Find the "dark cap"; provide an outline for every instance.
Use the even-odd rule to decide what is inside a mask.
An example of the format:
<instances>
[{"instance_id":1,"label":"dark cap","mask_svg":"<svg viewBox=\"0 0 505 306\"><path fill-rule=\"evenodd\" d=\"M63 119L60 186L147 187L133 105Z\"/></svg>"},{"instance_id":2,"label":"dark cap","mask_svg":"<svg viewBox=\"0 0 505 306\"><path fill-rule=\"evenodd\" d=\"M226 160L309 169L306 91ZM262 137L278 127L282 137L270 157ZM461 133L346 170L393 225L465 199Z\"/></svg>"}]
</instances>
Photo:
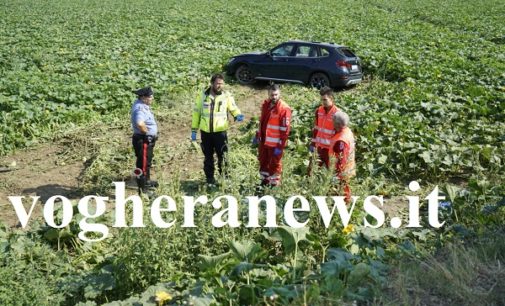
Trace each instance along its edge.
<instances>
[{"instance_id":1,"label":"dark cap","mask_svg":"<svg viewBox=\"0 0 505 306\"><path fill-rule=\"evenodd\" d=\"M145 87L132 92L134 93L141 97L142 96L150 96L154 94L154 93L151 87Z\"/></svg>"}]
</instances>

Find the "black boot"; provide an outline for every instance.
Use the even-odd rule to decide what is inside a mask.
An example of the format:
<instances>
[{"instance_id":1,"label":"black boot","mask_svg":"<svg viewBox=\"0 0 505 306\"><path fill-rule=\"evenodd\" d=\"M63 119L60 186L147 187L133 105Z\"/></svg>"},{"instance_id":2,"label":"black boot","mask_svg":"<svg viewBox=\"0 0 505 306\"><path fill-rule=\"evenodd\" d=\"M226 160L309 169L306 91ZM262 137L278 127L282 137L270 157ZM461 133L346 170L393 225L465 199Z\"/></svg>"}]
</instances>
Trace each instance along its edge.
<instances>
[{"instance_id":1,"label":"black boot","mask_svg":"<svg viewBox=\"0 0 505 306\"><path fill-rule=\"evenodd\" d=\"M265 190L264 189L265 185L264 184L260 184L256 186L255 191L255 195L260 197L264 195Z\"/></svg>"},{"instance_id":2,"label":"black boot","mask_svg":"<svg viewBox=\"0 0 505 306\"><path fill-rule=\"evenodd\" d=\"M136 179L138 188L138 194L140 195L145 192L146 192L147 188L146 187L146 181L145 176L142 175Z\"/></svg>"},{"instance_id":3,"label":"black boot","mask_svg":"<svg viewBox=\"0 0 505 306\"><path fill-rule=\"evenodd\" d=\"M157 181L153 180L150 179L150 169L148 169L147 173L145 175L146 184L146 188L154 189L159 187L159 185Z\"/></svg>"},{"instance_id":4,"label":"black boot","mask_svg":"<svg viewBox=\"0 0 505 306\"><path fill-rule=\"evenodd\" d=\"M146 187L149 188L154 188L154 189L159 187L159 183L157 181L153 180L148 180L146 184Z\"/></svg>"},{"instance_id":5,"label":"black boot","mask_svg":"<svg viewBox=\"0 0 505 306\"><path fill-rule=\"evenodd\" d=\"M206 183L210 185L216 185L216 179L215 181L214 177L207 177L206 179Z\"/></svg>"}]
</instances>

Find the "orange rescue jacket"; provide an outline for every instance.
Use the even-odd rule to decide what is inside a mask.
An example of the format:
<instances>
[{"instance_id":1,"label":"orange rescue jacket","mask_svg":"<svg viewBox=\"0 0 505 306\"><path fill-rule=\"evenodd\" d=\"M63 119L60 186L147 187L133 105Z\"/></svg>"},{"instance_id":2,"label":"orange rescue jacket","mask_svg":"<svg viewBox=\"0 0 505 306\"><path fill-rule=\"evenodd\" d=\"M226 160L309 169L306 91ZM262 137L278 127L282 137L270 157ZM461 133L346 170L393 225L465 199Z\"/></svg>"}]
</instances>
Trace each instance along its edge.
<instances>
[{"instance_id":1,"label":"orange rescue jacket","mask_svg":"<svg viewBox=\"0 0 505 306\"><path fill-rule=\"evenodd\" d=\"M291 110L285 102L281 100L278 101L275 106L271 107L270 100L265 100L262 106L262 111L260 121L260 132L261 140L265 146L272 147L277 147L281 149L285 147L290 130Z\"/></svg>"},{"instance_id":2,"label":"orange rescue jacket","mask_svg":"<svg viewBox=\"0 0 505 306\"><path fill-rule=\"evenodd\" d=\"M316 147L328 149L330 148L331 139L335 134L333 123L333 116L336 112L340 111L334 104L327 113L323 105L321 105L316 112L316 118L312 141Z\"/></svg>"},{"instance_id":3,"label":"orange rescue jacket","mask_svg":"<svg viewBox=\"0 0 505 306\"><path fill-rule=\"evenodd\" d=\"M355 139L353 133L348 127L344 127L339 133L337 133L331 138L329 150L329 155L337 158L337 163L342 157L337 155L334 149L335 144L339 141L343 141L346 145L347 154L343 155L348 157L342 163L343 165L341 169L336 170L341 172L336 174L342 179L347 179L351 177L356 175L355 162Z\"/></svg>"}]
</instances>

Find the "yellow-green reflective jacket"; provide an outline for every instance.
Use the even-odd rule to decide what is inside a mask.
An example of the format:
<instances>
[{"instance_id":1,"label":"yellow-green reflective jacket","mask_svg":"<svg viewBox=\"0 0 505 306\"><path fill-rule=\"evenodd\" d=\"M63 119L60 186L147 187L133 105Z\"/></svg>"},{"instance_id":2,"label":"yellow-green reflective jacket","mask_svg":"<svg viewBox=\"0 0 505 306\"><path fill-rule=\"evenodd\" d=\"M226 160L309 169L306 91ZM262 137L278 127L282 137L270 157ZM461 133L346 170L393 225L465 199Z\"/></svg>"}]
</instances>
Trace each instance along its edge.
<instances>
[{"instance_id":1,"label":"yellow-green reflective jacket","mask_svg":"<svg viewBox=\"0 0 505 306\"><path fill-rule=\"evenodd\" d=\"M193 108L192 123L192 130L197 130L199 129L205 132L217 132L226 131L228 128L228 110L234 118L241 113L236 104L234 99L230 93L224 92L220 95L215 96L214 100L209 96L210 88L199 94L196 100L194 110Z\"/></svg>"}]
</instances>

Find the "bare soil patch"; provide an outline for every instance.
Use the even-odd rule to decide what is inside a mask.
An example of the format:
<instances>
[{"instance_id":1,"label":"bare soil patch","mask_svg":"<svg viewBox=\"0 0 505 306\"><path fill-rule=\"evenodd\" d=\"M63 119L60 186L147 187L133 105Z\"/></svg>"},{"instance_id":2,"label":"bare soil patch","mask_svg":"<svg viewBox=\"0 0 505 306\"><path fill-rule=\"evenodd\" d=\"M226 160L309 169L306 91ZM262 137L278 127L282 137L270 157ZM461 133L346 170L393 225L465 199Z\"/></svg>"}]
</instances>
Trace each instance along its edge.
<instances>
[{"instance_id":1,"label":"bare soil patch","mask_svg":"<svg viewBox=\"0 0 505 306\"><path fill-rule=\"evenodd\" d=\"M18 225L18 219L7 197L12 196L39 196L41 201L45 202L49 197L56 195L64 196L70 199L78 199L81 195L77 193L81 183L81 176L87 166L86 160L80 160L75 157L68 157L68 152L91 152L89 145L83 141L74 141L69 146L69 138L63 138L51 143L45 143L29 149L20 150L9 156L0 157L0 165L7 169L14 161L17 165L10 171L0 172L0 221L9 226L14 226ZM159 123L160 137L157 145L155 158L166 158L163 167L154 166L153 177L171 178L175 168L182 169L182 179L192 176L196 172L200 172L203 178L203 155L200 150L191 149L190 135L191 131L191 119L192 103L184 107L174 108L173 112L169 110L160 110L160 114L157 118ZM266 98L266 91L249 87L233 86L230 90L234 96L240 109L244 114L247 122L254 116L258 116L261 102ZM93 141L106 144L107 138L116 137L125 138L124 145L129 146L128 136L132 131L111 126L110 133L99 133L92 135ZM238 128L242 123L232 123L228 136L235 137L239 132ZM38 218L42 216L42 205L37 205L33 213L33 218ZM131 186L135 185L133 180L127 179L127 185ZM26 209L32 201L25 200Z\"/></svg>"}]
</instances>

